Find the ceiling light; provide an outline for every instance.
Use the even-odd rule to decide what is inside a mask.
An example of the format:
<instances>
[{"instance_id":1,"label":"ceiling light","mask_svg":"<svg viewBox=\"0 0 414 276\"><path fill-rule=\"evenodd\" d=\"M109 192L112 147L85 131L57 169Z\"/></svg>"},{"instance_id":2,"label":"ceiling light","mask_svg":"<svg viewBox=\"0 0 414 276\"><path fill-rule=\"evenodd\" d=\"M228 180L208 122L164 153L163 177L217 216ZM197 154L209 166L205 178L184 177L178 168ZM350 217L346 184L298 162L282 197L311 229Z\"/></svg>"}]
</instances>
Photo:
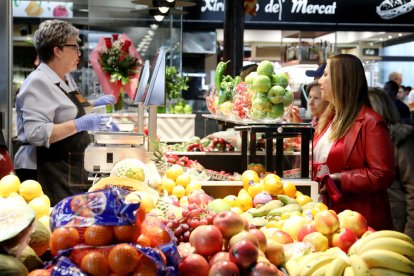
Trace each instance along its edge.
<instances>
[{"instance_id":1,"label":"ceiling light","mask_svg":"<svg viewBox=\"0 0 414 276\"><path fill-rule=\"evenodd\" d=\"M166 0L167 2L172 3L176 0Z\"/></svg>"},{"instance_id":2,"label":"ceiling light","mask_svg":"<svg viewBox=\"0 0 414 276\"><path fill-rule=\"evenodd\" d=\"M383 41L383 38L381 36L380 41Z\"/></svg>"},{"instance_id":3,"label":"ceiling light","mask_svg":"<svg viewBox=\"0 0 414 276\"><path fill-rule=\"evenodd\" d=\"M159 22L163 20L164 18L164 16L162 15L154 15L154 19Z\"/></svg>"},{"instance_id":4,"label":"ceiling light","mask_svg":"<svg viewBox=\"0 0 414 276\"><path fill-rule=\"evenodd\" d=\"M155 31L149 30L147 32L149 36L154 36L155 33L153 32Z\"/></svg>"},{"instance_id":5,"label":"ceiling light","mask_svg":"<svg viewBox=\"0 0 414 276\"><path fill-rule=\"evenodd\" d=\"M402 35L402 33L399 33L398 36L401 37Z\"/></svg>"},{"instance_id":6,"label":"ceiling light","mask_svg":"<svg viewBox=\"0 0 414 276\"><path fill-rule=\"evenodd\" d=\"M150 27L152 30L157 30L158 29L158 25L156 24L151 24Z\"/></svg>"},{"instance_id":7,"label":"ceiling light","mask_svg":"<svg viewBox=\"0 0 414 276\"><path fill-rule=\"evenodd\" d=\"M163 14L167 13L169 11L169 7L168 7L162 6L164 7L158 7L159 11Z\"/></svg>"},{"instance_id":8,"label":"ceiling light","mask_svg":"<svg viewBox=\"0 0 414 276\"><path fill-rule=\"evenodd\" d=\"M392 39L392 36L390 35L389 34L388 39Z\"/></svg>"}]
</instances>

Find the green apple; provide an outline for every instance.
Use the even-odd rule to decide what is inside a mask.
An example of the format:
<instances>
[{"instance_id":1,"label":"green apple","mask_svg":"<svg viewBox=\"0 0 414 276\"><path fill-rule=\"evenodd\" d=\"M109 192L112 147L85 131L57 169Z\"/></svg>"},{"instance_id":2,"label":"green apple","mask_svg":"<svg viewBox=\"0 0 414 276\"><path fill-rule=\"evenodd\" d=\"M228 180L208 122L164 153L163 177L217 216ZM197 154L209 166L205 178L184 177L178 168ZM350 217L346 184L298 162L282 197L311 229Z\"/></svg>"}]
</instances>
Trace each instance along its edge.
<instances>
[{"instance_id":1,"label":"green apple","mask_svg":"<svg viewBox=\"0 0 414 276\"><path fill-rule=\"evenodd\" d=\"M257 77L257 72L253 72L249 73L245 78L245 81L246 85L252 85L253 83L253 79L256 75Z\"/></svg>"},{"instance_id":2,"label":"green apple","mask_svg":"<svg viewBox=\"0 0 414 276\"><path fill-rule=\"evenodd\" d=\"M186 104L183 109L185 114L192 114L192 112L193 110L191 105L187 104Z\"/></svg>"},{"instance_id":3,"label":"green apple","mask_svg":"<svg viewBox=\"0 0 414 276\"><path fill-rule=\"evenodd\" d=\"M269 77L265 75L258 75L253 78L253 90L260 93L267 93L271 86L271 81Z\"/></svg>"},{"instance_id":4,"label":"green apple","mask_svg":"<svg viewBox=\"0 0 414 276\"><path fill-rule=\"evenodd\" d=\"M250 118L253 119L263 119L267 116L267 112L254 109L252 109L250 114Z\"/></svg>"},{"instance_id":5,"label":"green apple","mask_svg":"<svg viewBox=\"0 0 414 276\"><path fill-rule=\"evenodd\" d=\"M282 86L278 85L274 85L276 86L271 87L267 94L267 96L271 103L276 104L281 103L283 99L283 95L285 94L285 90Z\"/></svg>"},{"instance_id":6,"label":"green apple","mask_svg":"<svg viewBox=\"0 0 414 276\"><path fill-rule=\"evenodd\" d=\"M267 94L257 93L254 97L252 103L252 107L256 110L263 111L267 111L270 107L271 104L269 100L266 95Z\"/></svg>"},{"instance_id":7,"label":"green apple","mask_svg":"<svg viewBox=\"0 0 414 276\"><path fill-rule=\"evenodd\" d=\"M175 113L178 114L182 114L184 113L184 109L182 105L175 105L174 108Z\"/></svg>"},{"instance_id":8,"label":"green apple","mask_svg":"<svg viewBox=\"0 0 414 276\"><path fill-rule=\"evenodd\" d=\"M288 75L284 73L279 73L271 76L271 82L273 86L275 85L279 85L285 88L288 86Z\"/></svg>"},{"instance_id":9,"label":"green apple","mask_svg":"<svg viewBox=\"0 0 414 276\"><path fill-rule=\"evenodd\" d=\"M293 92L289 90L285 90L285 92L282 98L283 104L286 107L293 103L294 97Z\"/></svg>"},{"instance_id":10,"label":"green apple","mask_svg":"<svg viewBox=\"0 0 414 276\"><path fill-rule=\"evenodd\" d=\"M257 74L260 75L265 75L269 77L271 77L273 73L274 69L273 70L273 65L270 61L266 60L259 62L257 69Z\"/></svg>"},{"instance_id":11,"label":"green apple","mask_svg":"<svg viewBox=\"0 0 414 276\"><path fill-rule=\"evenodd\" d=\"M268 117L274 119L282 117L284 113L284 108L283 104L273 104L271 107L270 111L268 113Z\"/></svg>"},{"instance_id":12,"label":"green apple","mask_svg":"<svg viewBox=\"0 0 414 276\"><path fill-rule=\"evenodd\" d=\"M228 211L232 208L231 207L228 202L223 199L214 199L213 201L209 202L207 206L208 210L215 212L217 214L224 211Z\"/></svg>"}]
</instances>

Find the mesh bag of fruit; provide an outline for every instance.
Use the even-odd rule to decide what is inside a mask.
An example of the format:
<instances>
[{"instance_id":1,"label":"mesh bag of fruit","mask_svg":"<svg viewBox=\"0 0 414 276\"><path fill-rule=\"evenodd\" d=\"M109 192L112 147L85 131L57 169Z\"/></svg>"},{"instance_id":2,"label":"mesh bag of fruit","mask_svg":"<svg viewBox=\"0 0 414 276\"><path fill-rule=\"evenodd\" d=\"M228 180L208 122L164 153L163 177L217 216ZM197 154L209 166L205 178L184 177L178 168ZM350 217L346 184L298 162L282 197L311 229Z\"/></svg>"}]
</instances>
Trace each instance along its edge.
<instances>
[{"instance_id":1,"label":"mesh bag of fruit","mask_svg":"<svg viewBox=\"0 0 414 276\"><path fill-rule=\"evenodd\" d=\"M241 82L235 86L235 94L233 98L233 115L238 119L245 119L250 117L250 112L252 104L252 94L248 92L247 85L243 82Z\"/></svg>"}]
</instances>

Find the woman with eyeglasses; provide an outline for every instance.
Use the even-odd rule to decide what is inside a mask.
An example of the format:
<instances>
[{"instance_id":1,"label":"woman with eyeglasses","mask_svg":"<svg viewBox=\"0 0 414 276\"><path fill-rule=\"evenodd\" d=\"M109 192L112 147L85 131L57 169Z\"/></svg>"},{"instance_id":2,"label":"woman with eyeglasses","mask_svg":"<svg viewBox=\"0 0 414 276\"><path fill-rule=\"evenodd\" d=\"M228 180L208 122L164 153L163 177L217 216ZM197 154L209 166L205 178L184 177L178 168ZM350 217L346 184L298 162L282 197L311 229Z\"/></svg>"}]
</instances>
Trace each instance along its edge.
<instances>
[{"instance_id":1,"label":"woman with eyeglasses","mask_svg":"<svg viewBox=\"0 0 414 276\"><path fill-rule=\"evenodd\" d=\"M22 181L26 179L33 179L37 174L37 179L41 184L44 192L50 199L53 205L66 196L85 191L88 187L87 182L87 173L83 167L83 158L84 150L91 141L88 131L99 130L108 118L100 114L86 114L84 107L91 105L95 106L115 103L115 98L111 95L106 95L91 102L82 97L76 84L69 72L76 70L81 52L78 43L79 30L66 21L49 20L40 24L39 28L34 35L34 44L41 63L25 80L16 99L17 124L18 138L21 145L14 159L14 165L16 173ZM115 124L113 130L117 130Z\"/></svg>"}]
</instances>

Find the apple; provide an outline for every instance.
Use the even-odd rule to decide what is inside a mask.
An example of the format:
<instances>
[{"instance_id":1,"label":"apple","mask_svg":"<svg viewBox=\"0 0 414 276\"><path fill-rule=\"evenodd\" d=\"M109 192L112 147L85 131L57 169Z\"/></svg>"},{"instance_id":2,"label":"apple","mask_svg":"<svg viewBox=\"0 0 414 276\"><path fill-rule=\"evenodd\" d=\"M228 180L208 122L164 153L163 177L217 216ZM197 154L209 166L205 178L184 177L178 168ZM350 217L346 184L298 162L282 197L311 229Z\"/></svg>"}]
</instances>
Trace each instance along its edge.
<instances>
[{"instance_id":1,"label":"apple","mask_svg":"<svg viewBox=\"0 0 414 276\"><path fill-rule=\"evenodd\" d=\"M282 101L284 106L286 107L293 103L294 97L293 92L288 90L285 90L285 93L283 94Z\"/></svg>"},{"instance_id":2,"label":"apple","mask_svg":"<svg viewBox=\"0 0 414 276\"><path fill-rule=\"evenodd\" d=\"M253 107L250 113L250 118L253 119L263 119L267 116L267 112L265 111L261 111L254 108Z\"/></svg>"},{"instance_id":3,"label":"apple","mask_svg":"<svg viewBox=\"0 0 414 276\"><path fill-rule=\"evenodd\" d=\"M242 228L246 231L249 231L250 229L250 224L246 218L242 217L244 224L244 228Z\"/></svg>"},{"instance_id":4,"label":"apple","mask_svg":"<svg viewBox=\"0 0 414 276\"><path fill-rule=\"evenodd\" d=\"M267 239L267 242L269 242L269 240L273 240L283 244L293 243L294 241L292 237L286 232L282 230L275 228L268 228L268 230L265 234Z\"/></svg>"},{"instance_id":5,"label":"apple","mask_svg":"<svg viewBox=\"0 0 414 276\"><path fill-rule=\"evenodd\" d=\"M207 206L208 210L215 212L217 214L224 211L228 211L232 208L231 207L228 202L223 199L217 198L219 199L215 199L210 202L209 202Z\"/></svg>"},{"instance_id":6,"label":"apple","mask_svg":"<svg viewBox=\"0 0 414 276\"><path fill-rule=\"evenodd\" d=\"M181 262L179 265L179 275L192 275L207 276L209 272L209 266L206 260L203 256L194 253L185 258Z\"/></svg>"},{"instance_id":7,"label":"apple","mask_svg":"<svg viewBox=\"0 0 414 276\"><path fill-rule=\"evenodd\" d=\"M187 114L192 114L193 109L191 105L187 104L186 104L183 109L184 113Z\"/></svg>"},{"instance_id":8,"label":"apple","mask_svg":"<svg viewBox=\"0 0 414 276\"><path fill-rule=\"evenodd\" d=\"M238 242L232 246L231 247L229 251L230 255L230 261L233 262L239 266L240 268L245 269L249 267L257 261L258 255L258 248L249 240L243 240Z\"/></svg>"},{"instance_id":9,"label":"apple","mask_svg":"<svg viewBox=\"0 0 414 276\"><path fill-rule=\"evenodd\" d=\"M304 217L299 215L294 215L285 220L285 222L282 227L282 230L289 234L294 240L298 240L298 233L301 227L309 221Z\"/></svg>"},{"instance_id":10,"label":"apple","mask_svg":"<svg viewBox=\"0 0 414 276\"><path fill-rule=\"evenodd\" d=\"M368 226L368 227L367 231L359 238L363 238L377 231L374 230L374 229Z\"/></svg>"},{"instance_id":11,"label":"apple","mask_svg":"<svg viewBox=\"0 0 414 276\"><path fill-rule=\"evenodd\" d=\"M339 213L338 212L338 216L341 228L347 228L354 232L357 236L359 238L368 230L368 226L366 218L358 212L349 210L345 210Z\"/></svg>"},{"instance_id":12,"label":"apple","mask_svg":"<svg viewBox=\"0 0 414 276\"><path fill-rule=\"evenodd\" d=\"M267 243L267 249L265 253L266 256L269 261L273 264L277 266L280 265L284 262L285 258L283 244L280 243L274 240L268 240Z\"/></svg>"},{"instance_id":13,"label":"apple","mask_svg":"<svg viewBox=\"0 0 414 276\"><path fill-rule=\"evenodd\" d=\"M279 85L285 88L288 86L288 75L285 73L280 73L272 75L271 80L272 85Z\"/></svg>"},{"instance_id":14,"label":"apple","mask_svg":"<svg viewBox=\"0 0 414 276\"><path fill-rule=\"evenodd\" d=\"M321 233L319 232L312 232L303 237L302 242L312 244L314 250L313 251L317 252L321 252L326 250L329 246L329 241L327 237Z\"/></svg>"},{"instance_id":15,"label":"apple","mask_svg":"<svg viewBox=\"0 0 414 276\"><path fill-rule=\"evenodd\" d=\"M212 225L201 225L196 228L191 232L189 240L191 245L195 248L195 253L205 256L211 256L222 250L223 244L223 237L220 231L216 226Z\"/></svg>"},{"instance_id":16,"label":"apple","mask_svg":"<svg viewBox=\"0 0 414 276\"><path fill-rule=\"evenodd\" d=\"M298 241L301 242L305 236L313 232L317 232L317 230L313 222L311 223L305 224L301 226L297 235L298 237Z\"/></svg>"},{"instance_id":17,"label":"apple","mask_svg":"<svg viewBox=\"0 0 414 276\"><path fill-rule=\"evenodd\" d=\"M256 264L249 269L249 276L271 276L278 275L278 270L276 266L271 263L265 262L257 262Z\"/></svg>"},{"instance_id":18,"label":"apple","mask_svg":"<svg viewBox=\"0 0 414 276\"><path fill-rule=\"evenodd\" d=\"M333 233L331 239L332 246L341 248L344 252L348 252L348 250L358 239L357 235L351 230L350 229L345 227L341 227L339 231Z\"/></svg>"},{"instance_id":19,"label":"apple","mask_svg":"<svg viewBox=\"0 0 414 276\"><path fill-rule=\"evenodd\" d=\"M243 230L244 226L244 222L241 216L231 211L225 211L218 213L215 217L213 221L213 225L217 227L221 232L223 236L223 238L228 239L229 239L236 234L241 232Z\"/></svg>"},{"instance_id":20,"label":"apple","mask_svg":"<svg viewBox=\"0 0 414 276\"><path fill-rule=\"evenodd\" d=\"M212 266L210 268L208 276L216 276L235 275L239 275L240 273L238 268L236 264L230 261L220 261L222 262L217 262Z\"/></svg>"},{"instance_id":21,"label":"apple","mask_svg":"<svg viewBox=\"0 0 414 276\"><path fill-rule=\"evenodd\" d=\"M253 80L256 75L257 77L257 72L255 71L250 73L245 77L245 82L248 87L253 84Z\"/></svg>"},{"instance_id":22,"label":"apple","mask_svg":"<svg viewBox=\"0 0 414 276\"><path fill-rule=\"evenodd\" d=\"M265 75L269 77L271 77L273 73L274 70L272 62L268 61L269 60L264 60L259 63L257 69L257 74L260 75Z\"/></svg>"},{"instance_id":23,"label":"apple","mask_svg":"<svg viewBox=\"0 0 414 276\"><path fill-rule=\"evenodd\" d=\"M253 79L253 90L259 93L267 93L271 86L271 81L269 77L265 75L256 75Z\"/></svg>"},{"instance_id":24,"label":"apple","mask_svg":"<svg viewBox=\"0 0 414 276\"><path fill-rule=\"evenodd\" d=\"M226 261L230 261L230 256L228 251L221 251L213 255L209 260L209 266L212 267L215 263L220 262Z\"/></svg>"},{"instance_id":25,"label":"apple","mask_svg":"<svg viewBox=\"0 0 414 276\"><path fill-rule=\"evenodd\" d=\"M252 104L252 108L258 111L266 111L270 109L271 104L269 100L266 95L267 94L257 93L256 94L253 99Z\"/></svg>"},{"instance_id":26,"label":"apple","mask_svg":"<svg viewBox=\"0 0 414 276\"><path fill-rule=\"evenodd\" d=\"M182 114L184 113L184 109L182 105L178 105L178 104L174 106L174 112L177 114Z\"/></svg>"},{"instance_id":27,"label":"apple","mask_svg":"<svg viewBox=\"0 0 414 276\"><path fill-rule=\"evenodd\" d=\"M267 94L267 97L271 103L275 104L282 103L283 98L282 98L285 92L285 90L282 86L278 85L276 85L271 87Z\"/></svg>"},{"instance_id":28,"label":"apple","mask_svg":"<svg viewBox=\"0 0 414 276\"><path fill-rule=\"evenodd\" d=\"M317 231L322 233L323 234L329 234L333 233L338 229L340 224L339 219L336 213L332 210L324 210L317 213L314 218L314 223L317 230Z\"/></svg>"},{"instance_id":29,"label":"apple","mask_svg":"<svg viewBox=\"0 0 414 276\"><path fill-rule=\"evenodd\" d=\"M283 117L284 112L284 108L283 104L272 104L272 105L269 111L267 116L270 118L276 119L277 118Z\"/></svg>"},{"instance_id":30,"label":"apple","mask_svg":"<svg viewBox=\"0 0 414 276\"><path fill-rule=\"evenodd\" d=\"M266 237L262 231L258 229L250 229L249 232L255 236L259 242L259 249L263 251L264 252L266 251L266 247L267 241Z\"/></svg>"},{"instance_id":31,"label":"apple","mask_svg":"<svg viewBox=\"0 0 414 276\"><path fill-rule=\"evenodd\" d=\"M240 241L244 240L248 240L252 242L258 249L259 247L259 242L255 235L247 231L241 231L241 232L236 234L230 238L229 242L229 246L230 248Z\"/></svg>"}]
</instances>

